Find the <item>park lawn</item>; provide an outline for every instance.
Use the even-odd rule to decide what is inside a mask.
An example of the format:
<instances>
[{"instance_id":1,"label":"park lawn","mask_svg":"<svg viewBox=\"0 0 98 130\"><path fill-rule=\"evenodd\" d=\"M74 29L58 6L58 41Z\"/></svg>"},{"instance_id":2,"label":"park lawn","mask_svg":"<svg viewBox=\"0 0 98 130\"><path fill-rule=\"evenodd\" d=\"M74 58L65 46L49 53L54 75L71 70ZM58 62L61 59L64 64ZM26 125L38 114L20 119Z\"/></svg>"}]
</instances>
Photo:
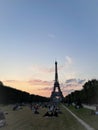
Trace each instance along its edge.
<instances>
[{"instance_id":1,"label":"park lawn","mask_svg":"<svg viewBox=\"0 0 98 130\"><path fill-rule=\"evenodd\" d=\"M75 114L84 121L92 127L96 129L97 130L98 130L98 115L93 115L91 114L91 110L85 108L77 109L76 109L72 106L67 107Z\"/></svg>"},{"instance_id":2,"label":"park lawn","mask_svg":"<svg viewBox=\"0 0 98 130\"><path fill-rule=\"evenodd\" d=\"M3 111L9 113L5 115L7 116L6 117L7 125L1 128L0 129L1 130L85 130L85 128L72 116L71 115L69 112L67 112L65 108L61 107L62 114L58 114L60 115L57 117L43 117L44 113L45 115L46 109L44 108L40 108L39 112L41 113L39 114L33 114L29 107L25 106L24 108L23 106L23 109L17 111L13 111L11 105L7 106L0 107Z\"/></svg>"}]
</instances>

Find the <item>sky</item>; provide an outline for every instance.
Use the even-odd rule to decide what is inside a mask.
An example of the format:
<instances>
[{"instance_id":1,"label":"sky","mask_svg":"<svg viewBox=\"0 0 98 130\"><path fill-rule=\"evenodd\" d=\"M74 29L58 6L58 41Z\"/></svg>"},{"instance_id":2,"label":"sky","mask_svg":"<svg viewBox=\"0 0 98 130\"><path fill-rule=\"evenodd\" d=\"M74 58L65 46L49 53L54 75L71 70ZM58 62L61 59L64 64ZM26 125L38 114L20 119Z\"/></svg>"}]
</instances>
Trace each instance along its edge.
<instances>
[{"instance_id":1,"label":"sky","mask_svg":"<svg viewBox=\"0 0 98 130\"><path fill-rule=\"evenodd\" d=\"M98 79L98 0L0 0L0 79L6 86L10 86L14 88L34 94L49 97L53 89L54 84L55 72L55 61L59 62L58 63L58 76L61 89L64 96L65 96L73 91L77 90L81 90L85 82L92 79Z\"/></svg>"}]
</instances>

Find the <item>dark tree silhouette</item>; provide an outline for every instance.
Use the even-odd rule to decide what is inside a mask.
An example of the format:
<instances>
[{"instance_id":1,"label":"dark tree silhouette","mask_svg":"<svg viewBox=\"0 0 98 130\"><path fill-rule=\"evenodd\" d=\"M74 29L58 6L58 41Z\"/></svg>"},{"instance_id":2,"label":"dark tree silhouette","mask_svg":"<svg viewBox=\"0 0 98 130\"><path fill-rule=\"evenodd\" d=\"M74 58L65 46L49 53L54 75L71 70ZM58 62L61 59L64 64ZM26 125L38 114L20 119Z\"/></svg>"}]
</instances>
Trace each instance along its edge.
<instances>
[{"instance_id":1,"label":"dark tree silhouette","mask_svg":"<svg viewBox=\"0 0 98 130\"><path fill-rule=\"evenodd\" d=\"M27 92L15 89L8 86L4 86L2 82L0 80L0 104L8 104L19 103L23 103L24 101L24 103L39 102L45 102L49 101L49 98L44 97L37 95L27 93Z\"/></svg>"},{"instance_id":2,"label":"dark tree silhouette","mask_svg":"<svg viewBox=\"0 0 98 130\"><path fill-rule=\"evenodd\" d=\"M75 91L65 97L65 101L68 102L70 101L71 103L74 102L78 102L78 101L83 103L90 104L98 104L98 80L94 79L93 78L90 82L90 80L83 85L83 89L79 91Z\"/></svg>"}]
</instances>

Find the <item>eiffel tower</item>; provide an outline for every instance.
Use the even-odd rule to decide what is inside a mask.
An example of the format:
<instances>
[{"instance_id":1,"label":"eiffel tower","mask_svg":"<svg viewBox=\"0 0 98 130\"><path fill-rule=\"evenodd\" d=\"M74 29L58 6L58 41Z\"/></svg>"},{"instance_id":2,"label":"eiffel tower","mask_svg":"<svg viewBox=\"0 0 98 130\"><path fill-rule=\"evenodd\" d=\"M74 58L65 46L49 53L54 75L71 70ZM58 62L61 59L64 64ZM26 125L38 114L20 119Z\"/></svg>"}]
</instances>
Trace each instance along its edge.
<instances>
[{"instance_id":1,"label":"eiffel tower","mask_svg":"<svg viewBox=\"0 0 98 130\"><path fill-rule=\"evenodd\" d=\"M58 79L57 65L57 61L55 61L55 78L53 90L51 94L50 100L53 102L61 102L63 99L64 98L62 93L60 87ZM56 90L57 90L57 91L56 92Z\"/></svg>"}]
</instances>

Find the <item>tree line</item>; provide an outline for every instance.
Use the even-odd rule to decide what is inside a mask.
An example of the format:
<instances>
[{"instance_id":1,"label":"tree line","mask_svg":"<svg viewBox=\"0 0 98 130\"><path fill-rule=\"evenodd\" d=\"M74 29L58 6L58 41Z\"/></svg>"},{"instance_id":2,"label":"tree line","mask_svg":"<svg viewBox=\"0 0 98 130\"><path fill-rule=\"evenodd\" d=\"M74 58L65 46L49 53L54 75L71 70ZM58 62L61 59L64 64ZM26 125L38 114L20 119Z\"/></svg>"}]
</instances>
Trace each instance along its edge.
<instances>
[{"instance_id":1,"label":"tree line","mask_svg":"<svg viewBox=\"0 0 98 130\"><path fill-rule=\"evenodd\" d=\"M49 98L44 97L42 96L31 94L30 94L27 92L15 89L16 88L12 88L8 86L3 85L3 84L0 80L0 104L7 104L20 103L24 103L39 102L45 102L49 101Z\"/></svg>"},{"instance_id":2,"label":"tree line","mask_svg":"<svg viewBox=\"0 0 98 130\"><path fill-rule=\"evenodd\" d=\"M83 89L79 91L77 91L77 90L73 92L65 97L65 101L68 103L77 102L79 102L87 104L98 104L98 80L94 79L88 81L83 85Z\"/></svg>"}]
</instances>

